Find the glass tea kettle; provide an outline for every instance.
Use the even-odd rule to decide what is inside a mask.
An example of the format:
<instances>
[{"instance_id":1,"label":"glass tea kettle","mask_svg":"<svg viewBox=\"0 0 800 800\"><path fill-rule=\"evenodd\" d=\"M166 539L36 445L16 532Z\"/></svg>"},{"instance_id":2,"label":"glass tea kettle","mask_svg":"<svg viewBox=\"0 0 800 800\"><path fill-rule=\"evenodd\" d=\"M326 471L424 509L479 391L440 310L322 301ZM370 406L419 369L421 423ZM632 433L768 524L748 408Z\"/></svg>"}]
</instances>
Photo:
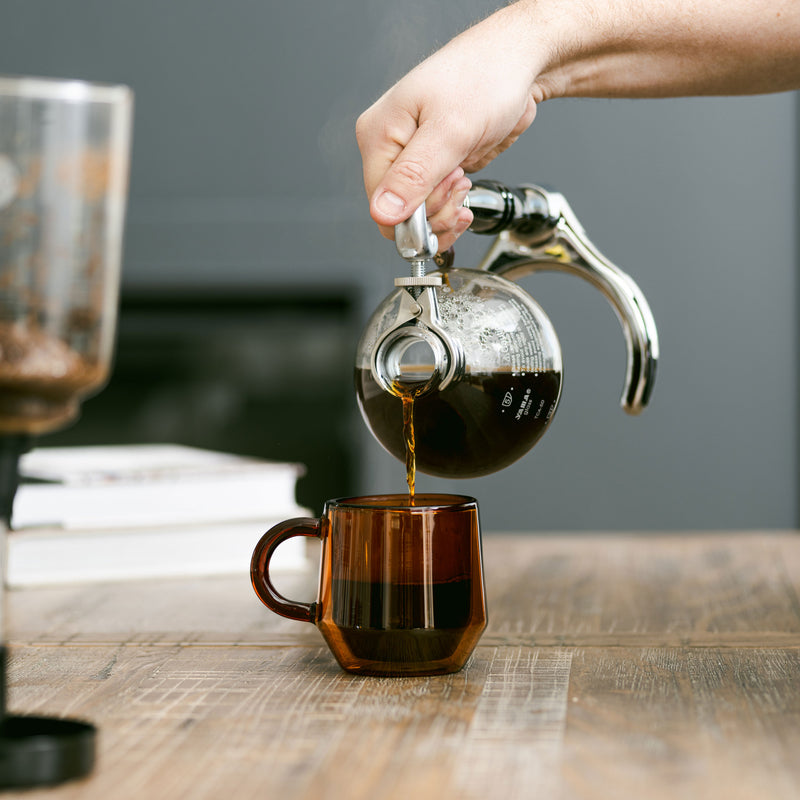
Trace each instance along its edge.
<instances>
[{"instance_id":1,"label":"glass tea kettle","mask_svg":"<svg viewBox=\"0 0 800 800\"><path fill-rule=\"evenodd\" d=\"M588 238L563 196L530 184L512 190L492 181L477 181L465 201L475 216L470 231L497 236L477 269L453 268L451 257L437 255L437 241L426 220L424 205L395 229L398 253L411 264L411 275L395 279L396 289L375 309L358 343L355 370L356 391L361 414L375 438L392 454L407 463L412 454L418 471L445 477L475 477L501 470L527 453L549 427L558 404L562 382L561 350L554 328L541 307L514 281L538 270L560 270L586 279L606 296L620 320L627 345L627 371L621 404L626 413L637 414L648 404L654 381L658 354L657 330L647 301L633 280L601 255ZM408 423L413 413L413 439L408 437ZM440 268L426 272L432 258Z\"/></svg>"}]
</instances>

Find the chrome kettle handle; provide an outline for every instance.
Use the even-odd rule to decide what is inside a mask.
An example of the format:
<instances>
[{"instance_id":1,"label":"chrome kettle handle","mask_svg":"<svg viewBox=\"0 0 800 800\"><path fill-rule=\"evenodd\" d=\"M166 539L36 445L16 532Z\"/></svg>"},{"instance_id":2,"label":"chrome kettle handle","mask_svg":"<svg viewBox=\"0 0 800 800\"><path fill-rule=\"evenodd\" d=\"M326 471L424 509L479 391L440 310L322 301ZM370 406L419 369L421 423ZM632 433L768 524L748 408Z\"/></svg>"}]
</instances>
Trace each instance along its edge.
<instances>
[{"instance_id":1,"label":"chrome kettle handle","mask_svg":"<svg viewBox=\"0 0 800 800\"><path fill-rule=\"evenodd\" d=\"M612 306L621 324L627 347L627 371L621 402L622 408L629 414L638 415L647 405L653 388L659 354L657 330L648 302L634 280L604 257L588 238L574 213L563 196L532 185L511 189L490 181L477 181L469 193L465 205L472 209L475 218L470 229L477 233L498 234L478 268L515 281L532 272L547 270L567 272L587 280L604 294Z\"/></svg>"}]
</instances>

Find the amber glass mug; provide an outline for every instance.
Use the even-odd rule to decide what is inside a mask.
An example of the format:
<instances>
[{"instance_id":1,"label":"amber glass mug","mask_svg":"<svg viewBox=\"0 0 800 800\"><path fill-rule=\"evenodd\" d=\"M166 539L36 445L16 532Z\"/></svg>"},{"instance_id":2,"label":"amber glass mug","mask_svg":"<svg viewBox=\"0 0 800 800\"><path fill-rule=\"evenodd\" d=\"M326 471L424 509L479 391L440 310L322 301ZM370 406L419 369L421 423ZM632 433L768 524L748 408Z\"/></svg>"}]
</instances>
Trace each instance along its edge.
<instances>
[{"instance_id":1,"label":"amber glass mug","mask_svg":"<svg viewBox=\"0 0 800 800\"><path fill-rule=\"evenodd\" d=\"M458 671L466 663L487 624L477 501L470 497L446 494L417 494L412 505L407 494L347 498L327 501L320 519L301 518L284 521L270 529L257 544L251 561L251 577L254 589L263 603L279 615L316 624L342 669L367 675L399 676L432 675ZM320 578L317 602L307 603L288 600L275 589L269 574L270 559L280 543L294 536L316 537L322 541Z\"/></svg>"}]
</instances>

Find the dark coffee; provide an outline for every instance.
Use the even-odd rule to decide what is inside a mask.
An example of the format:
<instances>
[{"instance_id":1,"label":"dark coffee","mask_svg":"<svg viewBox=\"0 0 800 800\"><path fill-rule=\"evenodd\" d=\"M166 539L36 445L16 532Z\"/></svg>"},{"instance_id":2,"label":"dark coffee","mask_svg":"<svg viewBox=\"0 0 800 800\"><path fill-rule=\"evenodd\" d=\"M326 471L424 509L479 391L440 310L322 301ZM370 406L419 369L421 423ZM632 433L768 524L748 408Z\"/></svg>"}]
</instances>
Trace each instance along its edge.
<instances>
[{"instance_id":1,"label":"dark coffee","mask_svg":"<svg viewBox=\"0 0 800 800\"><path fill-rule=\"evenodd\" d=\"M421 662L440 661L454 654L471 620L472 600L472 582L468 577L445 583L396 584L333 580L331 593L332 617L348 647L358 659L399 662Z\"/></svg>"},{"instance_id":2,"label":"dark coffee","mask_svg":"<svg viewBox=\"0 0 800 800\"><path fill-rule=\"evenodd\" d=\"M416 469L429 474L447 477L475 477L502 469L526 454L545 431L555 410L560 393L561 373L550 369L538 372L518 373L502 371L485 374L468 374L441 391L433 391L413 399L414 460ZM406 399L389 394L375 381L370 370L357 368L355 378L358 400L374 434L389 452L401 460L407 459L403 404Z\"/></svg>"}]
</instances>

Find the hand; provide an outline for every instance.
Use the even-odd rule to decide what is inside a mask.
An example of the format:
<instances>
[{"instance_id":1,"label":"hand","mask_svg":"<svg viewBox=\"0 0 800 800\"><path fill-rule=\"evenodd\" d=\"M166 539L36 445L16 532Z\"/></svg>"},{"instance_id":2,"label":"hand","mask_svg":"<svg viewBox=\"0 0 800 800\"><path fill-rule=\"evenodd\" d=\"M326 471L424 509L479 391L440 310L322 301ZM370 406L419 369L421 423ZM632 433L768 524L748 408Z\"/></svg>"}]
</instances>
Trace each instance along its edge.
<instances>
[{"instance_id":1,"label":"hand","mask_svg":"<svg viewBox=\"0 0 800 800\"><path fill-rule=\"evenodd\" d=\"M472 183L464 173L479 170L515 142L533 121L536 111L532 78L535 72L530 62L531 34L518 24L520 46L516 48L497 18L508 16L501 12L463 33L413 70L359 117L356 132L363 161L365 187L370 198L370 212L385 237L394 238L393 226L408 218L424 200L432 230L438 235L440 251L447 250L472 222L472 213L462 205Z\"/></svg>"},{"instance_id":2,"label":"hand","mask_svg":"<svg viewBox=\"0 0 800 800\"><path fill-rule=\"evenodd\" d=\"M414 69L360 116L356 127L371 215L387 238L393 238L393 226L409 217L423 200L441 250L447 250L472 221L471 213L461 206L470 186L464 173L479 170L507 148L532 124L538 104L551 97L656 97L709 94L745 94L800 89L800 4L794 0L711 0L584 0L578 4L555 0L517 0L464 32Z\"/></svg>"}]
</instances>

